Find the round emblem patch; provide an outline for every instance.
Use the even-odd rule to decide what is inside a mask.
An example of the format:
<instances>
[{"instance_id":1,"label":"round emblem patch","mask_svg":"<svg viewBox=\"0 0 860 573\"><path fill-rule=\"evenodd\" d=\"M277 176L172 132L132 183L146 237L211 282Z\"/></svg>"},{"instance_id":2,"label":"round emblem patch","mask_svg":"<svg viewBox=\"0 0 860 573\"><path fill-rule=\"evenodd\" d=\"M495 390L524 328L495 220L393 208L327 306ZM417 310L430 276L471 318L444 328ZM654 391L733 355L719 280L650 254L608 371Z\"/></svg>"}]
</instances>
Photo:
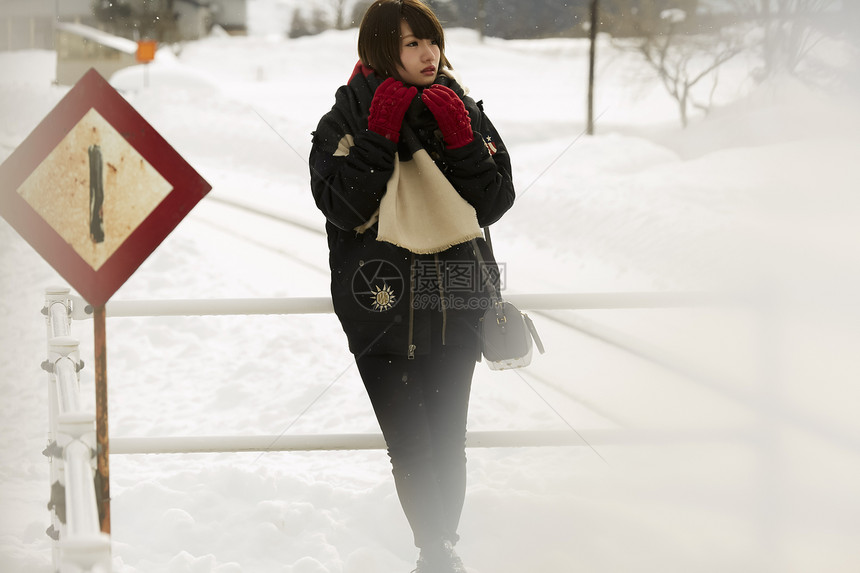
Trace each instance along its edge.
<instances>
[{"instance_id":1,"label":"round emblem patch","mask_svg":"<svg viewBox=\"0 0 860 573\"><path fill-rule=\"evenodd\" d=\"M376 312L385 312L395 307L400 301L405 286L405 282L398 268L390 262L381 260L372 260L359 265L352 278L352 291L355 301L365 309Z\"/></svg>"},{"instance_id":2,"label":"round emblem patch","mask_svg":"<svg viewBox=\"0 0 860 573\"><path fill-rule=\"evenodd\" d=\"M376 310L381 311L388 310L393 307L397 299L393 291L389 285L384 285L381 289L378 285L374 287L372 307Z\"/></svg>"}]
</instances>

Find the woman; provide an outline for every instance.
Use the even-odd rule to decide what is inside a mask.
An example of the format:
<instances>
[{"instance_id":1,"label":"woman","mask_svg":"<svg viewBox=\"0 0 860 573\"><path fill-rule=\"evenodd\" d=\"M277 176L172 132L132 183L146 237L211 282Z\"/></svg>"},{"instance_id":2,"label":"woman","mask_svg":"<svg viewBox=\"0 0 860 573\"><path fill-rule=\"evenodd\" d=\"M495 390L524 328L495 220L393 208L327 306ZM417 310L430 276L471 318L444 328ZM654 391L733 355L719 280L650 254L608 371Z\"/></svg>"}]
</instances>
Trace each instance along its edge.
<instances>
[{"instance_id":1,"label":"woman","mask_svg":"<svg viewBox=\"0 0 860 573\"><path fill-rule=\"evenodd\" d=\"M397 492L419 550L418 573L465 573L465 569L453 549L466 490L465 430L472 375L480 352L478 325L482 311L490 305L482 276L493 276L492 256L482 238L481 227L494 223L511 207L515 196L507 150L479 104L467 96L452 76L444 50L444 33L434 13L418 0L377 0L368 8L358 32L358 61L347 84L337 90L334 107L322 118L314 135L310 159L312 192L327 221L333 303L388 446ZM481 260L491 261L492 269L482 268Z\"/></svg>"}]
</instances>

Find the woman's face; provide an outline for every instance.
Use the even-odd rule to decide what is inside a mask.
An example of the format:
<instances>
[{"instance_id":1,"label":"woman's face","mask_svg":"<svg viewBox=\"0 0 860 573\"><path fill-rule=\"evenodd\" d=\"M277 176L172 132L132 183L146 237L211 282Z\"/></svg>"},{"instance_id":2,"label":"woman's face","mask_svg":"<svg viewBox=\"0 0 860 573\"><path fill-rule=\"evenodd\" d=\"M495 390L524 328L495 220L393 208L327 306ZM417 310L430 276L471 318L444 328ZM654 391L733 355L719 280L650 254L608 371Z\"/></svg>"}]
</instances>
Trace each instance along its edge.
<instances>
[{"instance_id":1,"label":"woman's face","mask_svg":"<svg viewBox=\"0 0 860 573\"><path fill-rule=\"evenodd\" d=\"M440 57L440 50L435 40L416 38L407 22L401 20L400 55L402 65L397 65L397 72L404 83L417 86L430 86L436 79Z\"/></svg>"}]
</instances>

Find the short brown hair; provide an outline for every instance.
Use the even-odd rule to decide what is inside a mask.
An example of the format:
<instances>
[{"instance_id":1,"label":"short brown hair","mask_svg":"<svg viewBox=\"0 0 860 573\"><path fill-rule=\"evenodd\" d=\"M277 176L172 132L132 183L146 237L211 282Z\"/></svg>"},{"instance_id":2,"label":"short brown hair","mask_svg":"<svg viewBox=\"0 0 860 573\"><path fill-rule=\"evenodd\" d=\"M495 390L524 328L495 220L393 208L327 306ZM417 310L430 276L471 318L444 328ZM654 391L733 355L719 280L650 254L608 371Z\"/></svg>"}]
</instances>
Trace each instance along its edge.
<instances>
[{"instance_id":1,"label":"short brown hair","mask_svg":"<svg viewBox=\"0 0 860 573\"><path fill-rule=\"evenodd\" d=\"M400 29L401 21L406 21L417 38L435 40L440 50L440 68L453 68L444 53L444 32L438 19L429 7L419 0L377 0L367 9L360 26L358 40L358 54L363 64L385 77L397 77L397 66L402 64L400 57Z\"/></svg>"}]
</instances>

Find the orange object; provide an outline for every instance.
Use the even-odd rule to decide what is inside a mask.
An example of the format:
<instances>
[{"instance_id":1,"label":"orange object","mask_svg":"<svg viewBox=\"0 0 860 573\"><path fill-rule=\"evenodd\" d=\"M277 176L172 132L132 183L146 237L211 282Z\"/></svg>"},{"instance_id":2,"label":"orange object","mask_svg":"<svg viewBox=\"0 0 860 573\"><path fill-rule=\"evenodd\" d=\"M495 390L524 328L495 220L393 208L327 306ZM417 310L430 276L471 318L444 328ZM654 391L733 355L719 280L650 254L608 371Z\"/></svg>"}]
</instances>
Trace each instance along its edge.
<instances>
[{"instance_id":1,"label":"orange object","mask_svg":"<svg viewBox=\"0 0 860 573\"><path fill-rule=\"evenodd\" d=\"M152 40L142 40L138 42L136 56L137 61L143 63L148 63L154 59L157 46L157 42Z\"/></svg>"}]
</instances>

